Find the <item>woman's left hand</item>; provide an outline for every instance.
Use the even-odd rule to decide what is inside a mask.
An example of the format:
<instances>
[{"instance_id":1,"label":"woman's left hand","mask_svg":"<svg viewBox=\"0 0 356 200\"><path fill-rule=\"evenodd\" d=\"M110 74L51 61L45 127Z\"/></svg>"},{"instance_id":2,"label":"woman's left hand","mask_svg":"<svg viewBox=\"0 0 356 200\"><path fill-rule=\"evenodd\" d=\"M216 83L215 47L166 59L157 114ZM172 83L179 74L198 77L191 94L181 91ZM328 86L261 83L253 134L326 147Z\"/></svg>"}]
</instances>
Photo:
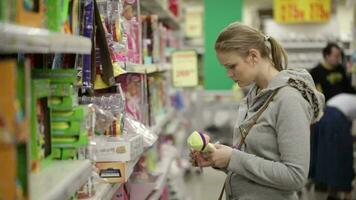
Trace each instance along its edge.
<instances>
[{"instance_id":1,"label":"woman's left hand","mask_svg":"<svg viewBox=\"0 0 356 200\"><path fill-rule=\"evenodd\" d=\"M219 144L215 144L215 146L216 150L211 154L211 158L213 162L213 166L219 168L225 168L228 166L232 153L233 149L231 147L224 145Z\"/></svg>"}]
</instances>

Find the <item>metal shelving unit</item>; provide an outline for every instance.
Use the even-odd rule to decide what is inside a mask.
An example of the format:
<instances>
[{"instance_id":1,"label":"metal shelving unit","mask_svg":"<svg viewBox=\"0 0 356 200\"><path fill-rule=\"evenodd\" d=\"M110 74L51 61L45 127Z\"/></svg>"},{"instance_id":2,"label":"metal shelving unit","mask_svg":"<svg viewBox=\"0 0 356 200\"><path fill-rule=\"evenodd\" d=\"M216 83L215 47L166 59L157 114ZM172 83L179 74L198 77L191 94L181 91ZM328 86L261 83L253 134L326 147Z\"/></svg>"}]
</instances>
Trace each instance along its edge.
<instances>
[{"instance_id":1,"label":"metal shelving unit","mask_svg":"<svg viewBox=\"0 0 356 200\"><path fill-rule=\"evenodd\" d=\"M149 73L161 72L166 71L171 69L171 65L169 64L153 64L147 65L141 64L143 65L137 64L129 64L128 63L126 72L144 73L151 74Z\"/></svg>"},{"instance_id":2,"label":"metal shelving unit","mask_svg":"<svg viewBox=\"0 0 356 200\"><path fill-rule=\"evenodd\" d=\"M176 30L180 29L180 24L179 19L176 18L168 9L163 7L159 0L141 0L140 2L141 8L141 12L144 14L154 14L159 16L159 19L168 25L173 29Z\"/></svg>"},{"instance_id":3,"label":"metal shelving unit","mask_svg":"<svg viewBox=\"0 0 356 200\"><path fill-rule=\"evenodd\" d=\"M88 200L111 200L111 199L117 190L120 188L121 184L121 183L112 184L108 183L98 183L96 186L96 191L95 196L94 196ZM131 175L135 166L137 163L140 157L139 155L135 160L128 162L127 168L125 168L126 173L127 172L126 176L127 180ZM127 181L126 179L125 182Z\"/></svg>"},{"instance_id":4,"label":"metal shelving unit","mask_svg":"<svg viewBox=\"0 0 356 200\"><path fill-rule=\"evenodd\" d=\"M151 127L152 132L153 132L159 135L162 131L163 127L171 120L172 120L172 119L174 115L174 110L172 109L167 111L166 115L165 115L157 122L155 126Z\"/></svg>"},{"instance_id":5,"label":"metal shelving unit","mask_svg":"<svg viewBox=\"0 0 356 200\"><path fill-rule=\"evenodd\" d=\"M91 51L91 40L85 37L53 32L51 32L45 29L35 28L24 26L6 23L0 23L0 53L68 53L89 54Z\"/></svg>"},{"instance_id":6,"label":"metal shelving unit","mask_svg":"<svg viewBox=\"0 0 356 200\"><path fill-rule=\"evenodd\" d=\"M166 183L167 177L171 167L171 165L174 159L174 157L173 155L169 157L162 160L158 165L157 173L161 173L161 175L159 177L156 182L156 186L154 189L155 192L154 192L152 196L149 197L149 200L159 200L160 197L163 191L165 183Z\"/></svg>"},{"instance_id":7,"label":"metal shelving unit","mask_svg":"<svg viewBox=\"0 0 356 200\"><path fill-rule=\"evenodd\" d=\"M54 161L48 166L39 172L37 173L32 173L30 176L30 193L31 199L42 200L59 200L68 199L75 194L76 191L79 190L82 185L84 185L91 175L92 171L91 164L89 160L65 160L63 161Z\"/></svg>"},{"instance_id":8,"label":"metal shelving unit","mask_svg":"<svg viewBox=\"0 0 356 200\"><path fill-rule=\"evenodd\" d=\"M289 42L282 42L282 46L287 50L306 50L304 49L313 50L319 50L325 47L327 42L318 41L306 42L293 42L287 41Z\"/></svg>"}]
</instances>

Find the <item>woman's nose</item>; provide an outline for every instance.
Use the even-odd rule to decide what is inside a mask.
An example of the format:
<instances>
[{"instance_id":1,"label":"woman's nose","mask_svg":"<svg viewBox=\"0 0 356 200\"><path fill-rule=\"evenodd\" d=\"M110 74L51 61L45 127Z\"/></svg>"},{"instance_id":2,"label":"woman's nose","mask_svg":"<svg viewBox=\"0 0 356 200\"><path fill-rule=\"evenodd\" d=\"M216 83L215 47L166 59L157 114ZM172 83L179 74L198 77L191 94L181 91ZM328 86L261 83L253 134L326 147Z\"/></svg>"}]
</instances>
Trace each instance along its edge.
<instances>
[{"instance_id":1,"label":"woman's nose","mask_svg":"<svg viewBox=\"0 0 356 200\"><path fill-rule=\"evenodd\" d=\"M232 70L228 69L230 70L227 70L227 76L229 77L233 77L234 74Z\"/></svg>"}]
</instances>

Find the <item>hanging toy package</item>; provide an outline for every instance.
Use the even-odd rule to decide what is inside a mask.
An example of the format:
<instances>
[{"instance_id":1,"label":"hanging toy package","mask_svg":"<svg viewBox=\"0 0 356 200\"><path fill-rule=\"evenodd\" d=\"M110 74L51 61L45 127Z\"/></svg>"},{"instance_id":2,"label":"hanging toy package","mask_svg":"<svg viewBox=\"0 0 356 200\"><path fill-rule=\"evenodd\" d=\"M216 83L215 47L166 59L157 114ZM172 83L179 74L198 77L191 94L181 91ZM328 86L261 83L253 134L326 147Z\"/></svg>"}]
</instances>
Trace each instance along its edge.
<instances>
[{"instance_id":1,"label":"hanging toy package","mask_svg":"<svg viewBox=\"0 0 356 200\"><path fill-rule=\"evenodd\" d=\"M139 134L143 136L143 141L144 147L145 149L151 146L155 143L158 138L158 137L156 134L143 124L131 118L130 116L126 115L124 120L125 126L125 128L124 133L128 133L129 134L134 133Z\"/></svg>"}]
</instances>

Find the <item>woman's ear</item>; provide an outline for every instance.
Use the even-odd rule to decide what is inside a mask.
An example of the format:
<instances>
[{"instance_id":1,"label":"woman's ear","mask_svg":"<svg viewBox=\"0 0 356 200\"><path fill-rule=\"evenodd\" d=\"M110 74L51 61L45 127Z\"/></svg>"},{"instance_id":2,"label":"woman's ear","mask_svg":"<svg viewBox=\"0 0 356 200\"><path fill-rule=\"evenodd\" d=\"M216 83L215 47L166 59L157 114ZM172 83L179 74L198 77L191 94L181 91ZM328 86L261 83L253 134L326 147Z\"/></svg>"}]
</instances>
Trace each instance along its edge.
<instances>
[{"instance_id":1,"label":"woman's ear","mask_svg":"<svg viewBox=\"0 0 356 200\"><path fill-rule=\"evenodd\" d=\"M260 57L260 52L258 50L254 49L250 49L248 55L248 60L252 63L254 64L258 62L261 56Z\"/></svg>"}]
</instances>

